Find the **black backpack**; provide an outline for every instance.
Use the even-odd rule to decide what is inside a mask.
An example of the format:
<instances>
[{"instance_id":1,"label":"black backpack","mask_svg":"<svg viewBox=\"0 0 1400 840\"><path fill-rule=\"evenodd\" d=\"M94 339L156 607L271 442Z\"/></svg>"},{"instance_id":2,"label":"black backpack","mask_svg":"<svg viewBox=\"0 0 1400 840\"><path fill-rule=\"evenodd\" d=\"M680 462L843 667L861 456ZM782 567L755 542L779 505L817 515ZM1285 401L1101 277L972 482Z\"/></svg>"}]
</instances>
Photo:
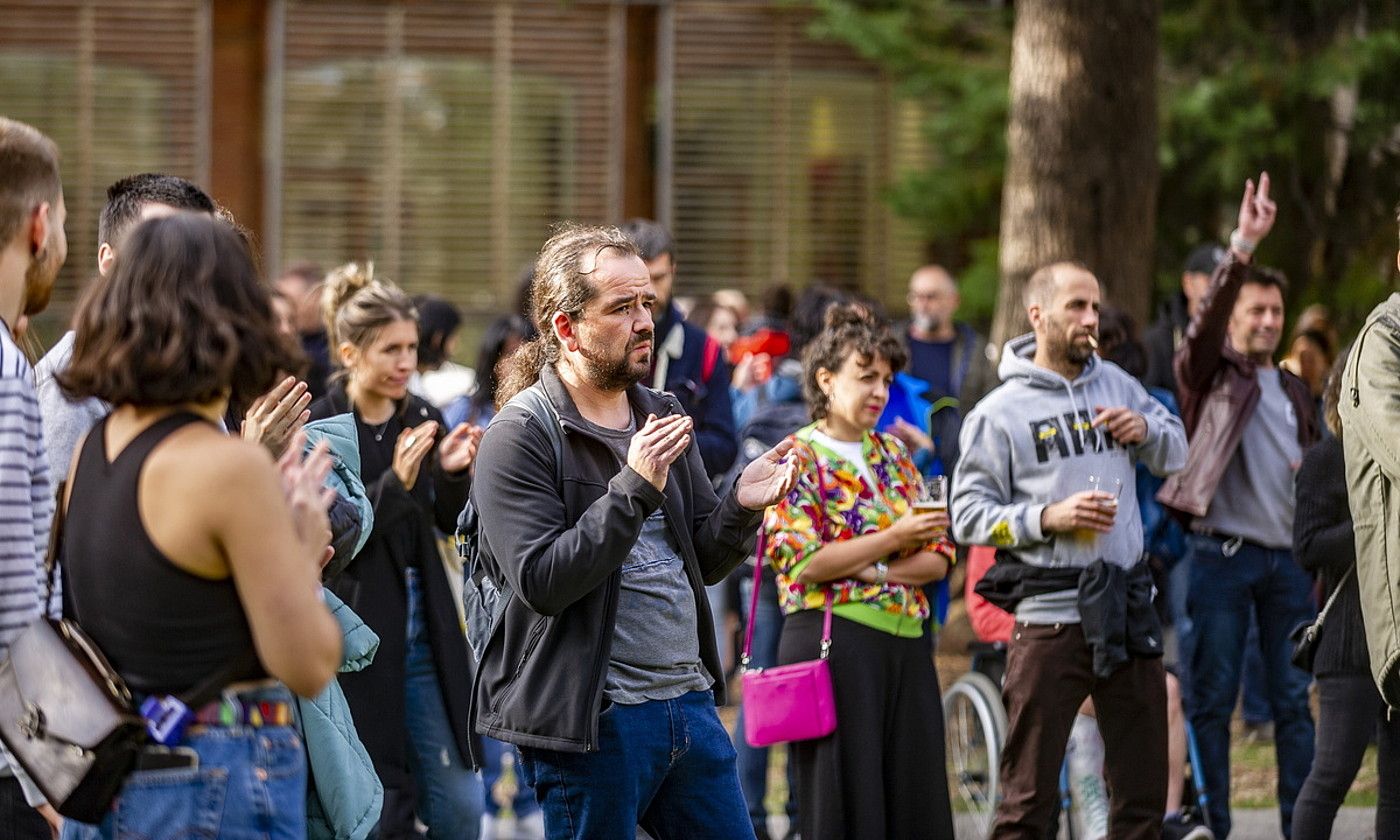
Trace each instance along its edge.
<instances>
[{"instance_id":1,"label":"black backpack","mask_svg":"<svg viewBox=\"0 0 1400 840\"><path fill-rule=\"evenodd\" d=\"M464 568L463 602L467 641L475 658L479 662L488 642L499 626L512 593L506 582L493 579L482 563L480 537L480 519L474 503L470 498L458 518L456 534L457 549ZM513 397L507 404L519 406L534 416L543 424L553 447L556 484L562 486L563 432L557 412L540 385L536 383Z\"/></svg>"}]
</instances>

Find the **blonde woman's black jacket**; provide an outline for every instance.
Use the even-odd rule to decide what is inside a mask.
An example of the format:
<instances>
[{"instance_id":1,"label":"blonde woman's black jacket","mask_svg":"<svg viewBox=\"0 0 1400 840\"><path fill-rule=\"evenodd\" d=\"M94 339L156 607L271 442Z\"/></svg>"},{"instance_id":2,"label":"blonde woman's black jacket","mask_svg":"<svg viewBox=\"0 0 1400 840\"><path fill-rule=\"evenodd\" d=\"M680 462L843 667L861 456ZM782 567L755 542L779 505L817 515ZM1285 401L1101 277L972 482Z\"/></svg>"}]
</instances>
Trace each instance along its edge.
<instances>
[{"instance_id":1,"label":"blonde woman's black jacket","mask_svg":"<svg viewBox=\"0 0 1400 840\"><path fill-rule=\"evenodd\" d=\"M720 581L751 551L762 512L742 509L731 490L722 500L714 494L694 442L670 470L664 493L619 460L607 443L590 432L553 368L546 366L540 378L564 431L563 468L556 472L553 446L538 418L516 405L506 406L488 428L477 457L471 498L480 515L481 556L485 571L513 591L502 621L486 644L478 667L472 700L476 732L535 748L580 752L594 750L619 596L622 567L648 516L660 506L671 524L695 601L702 663L713 678L723 674L704 587ZM674 396L638 385L627 392L639 429L649 413L662 416L682 412ZM724 701L723 679L713 686L717 703Z\"/></svg>"},{"instance_id":2,"label":"blonde woman's black jacket","mask_svg":"<svg viewBox=\"0 0 1400 840\"><path fill-rule=\"evenodd\" d=\"M438 683L455 743L465 756L475 749L468 713L472 663L450 583L437 544L438 531L451 534L457 514L465 505L470 483L470 473L448 474L440 468L436 447L426 457L413 488L405 488L388 464L383 452L372 458L371 449L393 449L391 436L381 447L357 416L356 427L361 454L361 475L374 512L373 530L361 551L326 584L381 638L373 663L359 672L338 675L361 738L385 787L401 788L408 783L407 733L404 703L407 609L405 569L413 566L421 572L424 620L431 644ZM398 419L404 428L435 420L442 436L443 417L434 406L411 394L397 405ZM327 395L310 405L313 420L352 411L343 386L335 384Z\"/></svg>"}]
</instances>

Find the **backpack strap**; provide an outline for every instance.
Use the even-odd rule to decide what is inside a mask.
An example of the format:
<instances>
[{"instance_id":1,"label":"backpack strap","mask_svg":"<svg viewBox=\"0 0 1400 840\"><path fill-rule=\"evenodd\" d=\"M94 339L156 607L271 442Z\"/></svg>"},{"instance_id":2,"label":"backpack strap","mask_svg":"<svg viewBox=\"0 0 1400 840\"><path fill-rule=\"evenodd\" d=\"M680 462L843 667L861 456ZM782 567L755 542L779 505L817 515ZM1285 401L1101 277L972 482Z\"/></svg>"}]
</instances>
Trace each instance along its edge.
<instances>
[{"instance_id":1,"label":"backpack strap","mask_svg":"<svg viewBox=\"0 0 1400 840\"><path fill-rule=\"evenodd\" d=\"M519 405L541 422L551 443L554 455L555 473L556 484L562 485L562 468L564 441L562 425L557 410L544 392L541 384L537 382L518 394L510 401Z\"/></svg>"},{"instance_id":2,"label":"backpack strap","mask_svg":"<svg viewBox=\"0 0 1400 840\"><path fill-rule=\"evenodd\" d=\"M707 335L702 351L701 383L708 384L717 365L721 347L714 338Z\"/></svg>"}]
</instances>

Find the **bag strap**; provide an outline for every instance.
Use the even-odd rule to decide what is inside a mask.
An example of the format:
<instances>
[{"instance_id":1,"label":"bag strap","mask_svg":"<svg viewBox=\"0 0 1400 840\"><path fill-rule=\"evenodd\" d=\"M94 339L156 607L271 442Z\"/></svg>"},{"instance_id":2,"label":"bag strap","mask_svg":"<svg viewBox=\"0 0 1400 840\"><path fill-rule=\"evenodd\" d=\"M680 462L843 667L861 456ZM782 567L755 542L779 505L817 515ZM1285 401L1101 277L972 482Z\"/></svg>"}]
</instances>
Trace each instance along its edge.
<instances>
[{"instance_id":1,"label":"bag strap","mask_svg":"<svg viewBox=\"0 0 1400 840\"><path fill-rule=\"evenodd\" d=\"M1342 577L1330 595L1319 613L1313 623L1314 629L1321 629L1327 616L1332 608L1346 582L1356 571L1356 566L1353 564Z\"/></svg>"},{"instance_id":2,"label":"bag strap","mask_svg":"<svg viewBox=\"0 0 1400 840\"><path fill-rule=\"evenodd\" d=\"M58 570L58 556L61 546L62 535L66 520L66 511L64 502L67 479L58 482L55 494L55 506L44 563L46 585L44 598L40 612L47 616L55 587L55 581Z\"/></svg>"},{"instance_id":3,"label":"bag strap","mask_svg":"<svg viewBox=\"0 0 1400 840\"><path fill-rule=\"evenodd\" d=\"M762 570L765 560L767 537L766 531L760 527L755 556L753 584L741 658L741 669L747 669L750 660L756 612L759 602ZM829 585L826 589L820 659L827 659L831 645L833 590ZM813 461L817 473L820 497L823 513L825 512L826 486L819 460L814 456Z\"/></svg>"},{"instance_id":4,"label":"bag strap","mask_svg":"<svg viewBox=\"0 0 1400 840\"><path fill-rule=\"evenodd\" d=\"M195 709L216 697L226 685L248 672L259 664L256 649L250 648L235 656L221 668L177 698L189 708ZM55 494L55 507L45 559L46 589L43 608L46 615L51 601L59 566L58 561L66 519L65 492L67 483L66 479L59 482Z\"/></svg>"}]
</instances>

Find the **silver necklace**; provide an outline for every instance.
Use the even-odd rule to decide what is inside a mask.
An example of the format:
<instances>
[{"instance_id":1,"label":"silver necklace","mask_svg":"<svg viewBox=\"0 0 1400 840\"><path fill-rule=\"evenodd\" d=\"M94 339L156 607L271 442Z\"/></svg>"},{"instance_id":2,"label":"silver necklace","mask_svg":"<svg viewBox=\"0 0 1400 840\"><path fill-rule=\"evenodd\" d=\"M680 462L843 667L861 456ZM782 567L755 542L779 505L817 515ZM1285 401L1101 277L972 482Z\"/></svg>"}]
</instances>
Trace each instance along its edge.
<instances>
[{"instance_id":1,"label":"silver necklace","mask_svg":"<svg viewBox=\"0 0 1400 840\"><path fill-rule=\"evenodd\" d=\"M391 417L376 427L372 425L370 426L376 442L381 442L389 424L393 418L391 414Z\"/></svg>"}]
</instances>

